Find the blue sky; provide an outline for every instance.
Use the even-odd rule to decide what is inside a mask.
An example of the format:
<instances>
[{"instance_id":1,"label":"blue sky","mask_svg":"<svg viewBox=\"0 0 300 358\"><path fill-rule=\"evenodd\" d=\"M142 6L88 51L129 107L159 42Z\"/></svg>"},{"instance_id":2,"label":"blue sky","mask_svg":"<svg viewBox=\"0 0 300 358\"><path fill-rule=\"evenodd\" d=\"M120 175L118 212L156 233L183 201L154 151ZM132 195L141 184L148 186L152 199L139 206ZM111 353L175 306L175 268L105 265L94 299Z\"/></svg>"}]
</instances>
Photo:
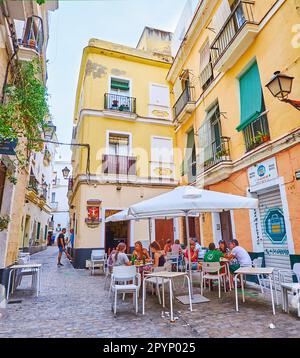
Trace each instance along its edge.
<instances>
[{"instance_id":1,"label":"blue sky","mask_svg":"<svg viewBox=\"0 0 300 358\"><path fill-rule=\"evenodd\" d=\"M154 27L173 32L185 4L185 0L97 0L91 1L59 0L59 9L50 15L50 34L47 55L48 61L48 85L50 110L57 128L58 140L67 142L71 141L72 125L75 95L82 52L90 38L98 38L135 47L143 30L144 26ZM64 146L64 159L70 152Z\"/></svg>"}]
</instances>

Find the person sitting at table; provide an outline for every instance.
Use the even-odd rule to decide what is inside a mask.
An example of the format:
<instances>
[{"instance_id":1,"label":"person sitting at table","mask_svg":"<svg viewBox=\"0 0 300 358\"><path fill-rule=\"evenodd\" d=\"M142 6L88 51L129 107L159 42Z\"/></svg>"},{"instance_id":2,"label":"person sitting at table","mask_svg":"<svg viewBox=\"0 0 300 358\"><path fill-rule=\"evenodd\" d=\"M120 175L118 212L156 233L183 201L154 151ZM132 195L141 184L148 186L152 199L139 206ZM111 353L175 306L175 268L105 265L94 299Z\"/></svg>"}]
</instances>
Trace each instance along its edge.
<instances>
[{"instance_id":1,"label":"person sitting at table","mask_svg":"<svg viewBox=\"0 0 300 358\"><path fill-rule=\"evenodd\" d=\"M189 259L189 253L190 255L190 259L192 264L192 270L196 270L199 268L198 261L198 256L199 252L196 248L196 244L194 240L192 239L189 240L190 246L190 253L189 252L188 254L188 248L185 250L184 255L186 259L187 265L188 267Z\"/></svg>"},{"instance_id":2,"label":"person sitting at table","mask_svg":"<svg viewBox=\"0 0 300 358\"><path fill-rule=\"evenodd\" d=\"M230 251L228 247L227 246L226 242L224 240L220 240L218 244L219 244L219 246L218 250L224 254L225 256L225 254L229 254Z\"/></svg>"},{"instance_id":3,"label":"person sitting at table","mask_svg":"<svg viewBox=\"0 0 300 358\"><path fill-rule=\"evenodd\" d=\"M164 248L163 250L165 254L165 255L170 252L172 251L172 240L170 239L169 238L166 242L165 246L164 244Z\"/></svg>"},{"instance_id":4,"label":"person sitting at table","mask_svg":"<svg viewBox=\"0 0 300 358\"><path fill-rule=\"evenodd\" d=\"M150 256L147 250L148 249L143 248L141 241L137 241L136 243L135 241L135 247L133 252L132 255L136 260L143 261L150 261Z\"/></svg>"},{"instance_id":5,"label":"person sitting at table","mask_svg":"<svg viewBox=\"0 0 300 358\"><path fill-rule=\"evenodd\" d=\"M252 267L252 261L249 254L248 253L243 247L239 246L239 242L235 239L230 241L229 246L229 247L231 251L228 255L224 256L229 260L237 260L237 263L231 264L230 264L229 268L231 273L234 273L238 268L243 267Z\"/></svg>"},{"instance_id":6,"label":"person sitting at table","mask_svg":"<svg viewBox=\"0 0 300 358\"><path fill-rule=\"evenodd\" d=\"M224 255L222 251L217 250L214 243L210 243L209 245L209 249L206 253L204 257L204 262L220 262L220 258L225 256Z\"/></svg>"},{"instance_id":7,"label":"person sitting at table","mask_svg":"<svg viewBox=\"0 0 300 358\"><path fill-rule=\"evenodd\" d=\"M160 247L157 242L156 243L155 241L150 244L150 249L153 254L154 259L153 266L154 267L160 267L164 266L165 262L164 252L162 251L161 251Z\"/></svg>"},{"instance_id":8,"label":"person sitting at table","mask_svg":"<svg viewBox=\"0 0 300 358\"><path fill-rule=\"evenodd\" d=\"M112 266L131 266L131 263L128 258L125 252L126 250L126 244L122 242L120 243L119 243L114 251L111 255L112 262Z\"/></svg>"},{"instance_id":9,"label":"person sitting at table","mask_svg":"<svg viewBox=\"0 0 300 358\"><path fill-rule=\"evenodd\" d=\"M171 250L172 254L177 255L178 255L178 256L182 254L182 249L180 243L180 242L177 238L174 243L173 245L172 243Z\"/></svg>"}]
</instances>

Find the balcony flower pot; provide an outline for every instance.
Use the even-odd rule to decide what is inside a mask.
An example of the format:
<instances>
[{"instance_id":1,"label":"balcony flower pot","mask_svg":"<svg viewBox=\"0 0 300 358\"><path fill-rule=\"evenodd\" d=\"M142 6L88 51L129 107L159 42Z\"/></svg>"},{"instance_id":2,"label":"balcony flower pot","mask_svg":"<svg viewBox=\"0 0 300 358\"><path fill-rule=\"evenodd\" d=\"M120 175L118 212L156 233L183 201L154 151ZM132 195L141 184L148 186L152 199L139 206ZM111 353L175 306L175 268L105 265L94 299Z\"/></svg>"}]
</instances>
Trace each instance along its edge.
<instances>
[{"instance_id":1,"label":"balcony flower pot","mask_svg":"<svg viewBox=\"0 0 300 358\"><path fill-rule=\"evenodd\" d=\"M6 230L8 227L10 220L9 216L7 215L3 216L0 216L0 232Z\"/></svg>"},{"instance_id":2,"label":"balcony flower pot","mask_svg":"<svg viewBox=\"0 0 300 358\"><path fill-rule=\"evenodd\" d=\"M32 39L29 39L28 42L28 46L31 48L35 49L36 47L36 41Z\"/></svg>"},{"instance_id":3,"label":"balcony flower pot","mask_svg":"<svg viewBox=\"0 0 300 358\"><path fill-rule=\"evenodd\" d=\"M113 108L117 108L118 106L118 100L113 100L112 102L112 106Z\"/></svg>"},{"instance_id":4,"label":"balcony flower pot","mask_svg":"<svg viewBox=\"0 0 300 358\"><path fill-rule=\"evenodd\" d=\"M268 135L263 135L262 138L263 143L264 142L268 142L270 140L270 136Z\"/></svg>"}]
</instances>

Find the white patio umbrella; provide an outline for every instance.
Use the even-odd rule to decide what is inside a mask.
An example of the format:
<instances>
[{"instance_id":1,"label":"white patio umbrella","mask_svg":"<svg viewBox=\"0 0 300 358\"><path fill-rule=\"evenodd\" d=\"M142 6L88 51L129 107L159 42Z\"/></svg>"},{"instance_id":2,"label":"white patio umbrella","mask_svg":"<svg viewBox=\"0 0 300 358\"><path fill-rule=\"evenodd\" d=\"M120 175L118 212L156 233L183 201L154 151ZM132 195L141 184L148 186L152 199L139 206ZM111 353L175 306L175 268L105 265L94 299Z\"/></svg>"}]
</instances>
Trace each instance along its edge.
<instances>
[{"instance_id":1,"label":"white patio umbrella","mask_svg":"<svg viewBox=\"0 0 300 358\"><path fill-rule=\"evenodd\" d=\"M186 224L186 231L188 251L189 269L189 273L192 291L192 276L190 250L189 233L189 227L188 216L191 214L206 212L219 212L224 210L241 209L254 209L258 207L258 200L256 199L207 190L196 188L192 186L180 186L171 191L167 192L163 194L136 204L129 207L128 215L138 218L148 217L171 216L175 217L184 216Z\"/></svg>"}]
</instances>

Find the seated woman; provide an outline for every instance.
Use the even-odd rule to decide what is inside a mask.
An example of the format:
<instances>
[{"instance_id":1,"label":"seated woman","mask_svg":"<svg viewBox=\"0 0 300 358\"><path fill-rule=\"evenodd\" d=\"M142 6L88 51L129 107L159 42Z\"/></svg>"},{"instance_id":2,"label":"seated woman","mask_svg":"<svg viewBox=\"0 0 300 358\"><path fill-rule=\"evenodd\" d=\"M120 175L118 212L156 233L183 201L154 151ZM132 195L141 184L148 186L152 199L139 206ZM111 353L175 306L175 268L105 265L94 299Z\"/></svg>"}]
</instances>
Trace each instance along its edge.
<instances>
[{"instance_id":1,"label":"seated woman","mask_svg":"<svg viewBox=\"0 0 300 358\"><path fill-rule=\"evenodd\" d=\"M190 242L190 253L189 252L188 254L188 249L185 250L184 255L186 259L187 265L188 266L189 260L189 253L190 255L190 257L192 265L192 270L196 270L200 268L200 266L198 263L198 256L199 252L196 248L196 244L194 240L190 239L189 244Z\"/></svg>"},{"instance_id":2,"label":"seated woman","mask_svg":"<svg viewBox=\"0 0 300 358\"><path fill-rule=\"evenodd\" d=\"M180 242L177 238L172 246L171 245L171 250L172 254L177 255L181 255L182 253L182 249L180 243Z\"/></svg>"},{"instance_id":3,"label":"seated woman","mask_svg":"<svg viewBox=\"0 0 300 358\"><path fill-rule=\"evenodd\" d=\"M224 254L224 255L229 254L230 251L228 247L227 246L226 242L224 240L220 240L219 242L219 246L218 250Z\"/></svg>"},{"instance_id":4,"label":"seated woman","mask_svg":"<svg viewBox=\"0 0 300 358\"><path fill-rule=\"evenodd\" d=\"M150 256L147 250L148 249L143 248L141 241L137 241L136 243L135 241L135 248L132 254L132 258L133 256L136 260L145 261L150 261Z\"/></svg>"},{"instance_id":5,"label":"seated woman","mask_svg":"<svg viewBox=\"0 0 300 358\"><path fill-rule=\"evenodd\" d=\"M117 247L113 252L111 255L112 266L124 266L122 265L130 266L131 264L125 252L126 250L126 244L124 243L119 243Z\"/></svg>"},{"instance_id":6,"label":"seated woman","mask_svg":"<svg viewBox=\"0 0 300 358\"><path fill-rule=\"evenodd\" d=\"M164 245L164 250L165 254L166 254L172 251L172 240L168 239L166 242L165 247Z\"/></svg>"},{"instance_id":7,"label":"seated woman","mask_svg":"<svg viewBox=\"0 0 300 358\"><path fill-rule=\"evenodd\" d=\"M165 263L165 259L163 251L160 250L160 247L157 242L156 243L155 241L150 244L150 249L154 256L153 268L154 267L160 267L164 266Z\"/></svg>"}]
</instances>

